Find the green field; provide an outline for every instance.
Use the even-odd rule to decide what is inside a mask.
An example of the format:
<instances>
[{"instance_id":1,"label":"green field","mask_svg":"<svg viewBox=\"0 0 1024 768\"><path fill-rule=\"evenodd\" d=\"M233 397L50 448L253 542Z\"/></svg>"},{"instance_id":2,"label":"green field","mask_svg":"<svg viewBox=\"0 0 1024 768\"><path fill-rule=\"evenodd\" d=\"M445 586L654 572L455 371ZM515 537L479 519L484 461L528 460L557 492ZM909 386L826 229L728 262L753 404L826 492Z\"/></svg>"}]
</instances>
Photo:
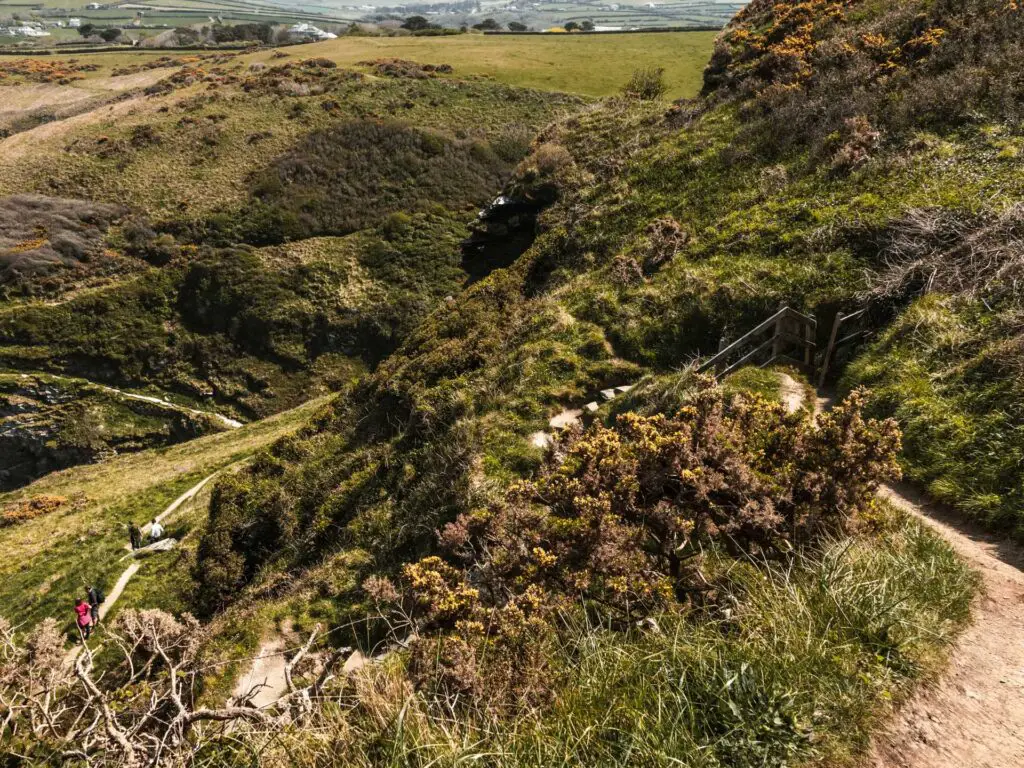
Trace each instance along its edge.
<instances>
[{"instance_id":1,"label":"green field","mask_svg":"<svg viewBox=\"0 0 1024 768\"><path fill-rule=\"evenodd\" d=\"M344 66L351 66L365 60L389 57L408 59L425 63L445 63L453 65L457 76L480 75L511 85L601 97L615 94L636 68L664 66L669 98L693 97L699 91L704 67L709 57L717 32L674 32L594 35L510 36L463 35L447 37L410 37L400 38L348 37L282 49L296 59L317 56L329 58ZM127 51L90 55L88 61L104 68L137 64L174 51ZM264 51L244 57L243 61L270 61L271 52ZM107 70L89 74L89 79L110 75ZM0 55L0 62L18 59L18 55ZM66 56L82 56L86 53L77 51Z\"/></svg>"},{"instance_id":2,"label":"green field","mask_svg":"<svg viewBox=\"0 0 1024 768\"><path fill-rule=\"evenodd\" d=\"M286 49L296 56L325 56L343 65L352 65L364 60L385 57L397 57L427 63L446 63L455 67L456 75L479 74L513 85L597 96L615 95L635 69L652 66L664 67L670 98L694 97L700 89L703 69L710 55L717 32L678 32L563 36L496 36L464 35L441 38L418 37L396 38L350 37ZM259 60L269 58L269 52L253 56Z\"/></svg>"}]
</instances>

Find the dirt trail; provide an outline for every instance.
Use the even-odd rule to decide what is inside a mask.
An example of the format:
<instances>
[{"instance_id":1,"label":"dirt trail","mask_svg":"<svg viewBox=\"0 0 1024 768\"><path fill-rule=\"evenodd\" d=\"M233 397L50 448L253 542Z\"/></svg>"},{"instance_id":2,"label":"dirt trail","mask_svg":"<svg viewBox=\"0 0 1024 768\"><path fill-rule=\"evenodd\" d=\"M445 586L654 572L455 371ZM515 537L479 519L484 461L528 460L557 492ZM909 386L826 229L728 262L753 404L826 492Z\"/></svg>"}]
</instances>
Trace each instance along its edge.
<instances>
[{"instance_id":1,"label":"dirt trail","mask_svg":"<svg viewBox=\"0 0 1024 768\"><path fill-rule=\"evenodd\" d=\"M242 427L243 423L219 413L190 408L158 397L133 393L104 385L99 385L103 390L129 399L156 404L165 407L195 415L211 417L219 421L230 429L236 429Z\"/></svg>"},{"instance_id":2,"label":"dirt trail","mask_svg":"<svg viewBox=\"0 0 1024 768\"><path fill-rule=\"evenodd\" d=\"M124 570L100 607L99 616L101 622L112 609L133 577L141 569L141 562L134 560ZM195 497L198 493L217 473L215 472L205 478L181 495L159 514L156 519L162 521L174 513L187 501ZM73 661L81 650L81 646L74 646L65 657L65 664ZM143 528L144 533L149 528L149 524Z\"/></svg>"},{"instance_id":3,"label":"dirt trail","mask_svg":"<svg viewBox=\"0 0 1024 768\"><path fill-rule=\"evenodd\" d=\"M974 606L973 622L953 649L949 668L939 681L918 691L898 712L886 730L874 738L868 762L871 768L1007 768L1024 765L1024 548L981 530L947 508L930 502L919 492L905 484L883 487L879 494L896 507L915 516L939 533L981 575L984 590ZM781 390L788 409L794 411L803 405L804 390L790 376L780 374ZM832 399L819 397L815 404L816 413L831 407Z\"/></svg>"},{"instance_id":4,"label":"dirt trail","mask_svg":"<svg viewBox=\"0 0 1024 768\"><path fill-rule=\"evenodd\" d=\"M788 374L778 373L780 384L780 396L784 405L789 413L794 413L799 410L803 406L805 399L805 387Z\"/></svg>"},{"instance_id":5,"label":"dirt trail","mask_svg":"<svg viewBox=\"0 0 1024 768\"><path fill-rule=\"evenodd\" d=\"M285 674L287 642L284 636L291 631L291 624L286 622L280 633L265 641L261 646L248 673L240 677L232 694L236 698L244 696L255 686L261 686L250 701L251 705L260 709L268 707L276 702L288 692Z\"/></svg>"},{"instance_id":6,"label":"dirt trail","mask_svg":"<svg viewBox=\"0 0 1024 768\"><path fill-rule=\"evenodd\" d=\"M142 563L134 560L121 575L116 583L107 596L105 601L100 607L99 616L102 621L118 600L131 579L140 568Z\"/></svg>"},{"instance_id":7,"label":"dirt trail","mask_svg":"<svg viewBox=\"0 0 1024 768\"><path fill-rule=\"evenodd\" d=\"M883 488L882 495L898 507L919 517L942 535L983 577L984 593L975 604L973 625L962 635L951 656L950 668L939 682L918 692L900 711L887 731L875 739L869 764L874 768L1007 768L1024 765L1024 570L1024 548L972 528L948 510L929 503L908 487Z\"/></svg>"}]
</instances>

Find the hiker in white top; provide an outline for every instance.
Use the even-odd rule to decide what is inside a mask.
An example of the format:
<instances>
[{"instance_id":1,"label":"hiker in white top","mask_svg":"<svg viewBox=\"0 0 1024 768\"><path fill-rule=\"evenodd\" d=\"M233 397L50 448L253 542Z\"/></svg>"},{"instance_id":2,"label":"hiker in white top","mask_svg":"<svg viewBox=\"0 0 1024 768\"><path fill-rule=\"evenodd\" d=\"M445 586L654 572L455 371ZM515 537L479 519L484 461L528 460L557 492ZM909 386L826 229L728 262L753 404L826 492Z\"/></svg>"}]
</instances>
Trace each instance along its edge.
<instances>
[{"instance_id":1,"label":"hiker in white top","mask_svg":"<svg viewBox=\"0 0 1024 768\"><path fill-rule=\"evenodd\" d=\"M164 529L158 520L154 519L150 528L149 537L151 541L158 541L164 534Z\"/></svg>"}]
</instances>

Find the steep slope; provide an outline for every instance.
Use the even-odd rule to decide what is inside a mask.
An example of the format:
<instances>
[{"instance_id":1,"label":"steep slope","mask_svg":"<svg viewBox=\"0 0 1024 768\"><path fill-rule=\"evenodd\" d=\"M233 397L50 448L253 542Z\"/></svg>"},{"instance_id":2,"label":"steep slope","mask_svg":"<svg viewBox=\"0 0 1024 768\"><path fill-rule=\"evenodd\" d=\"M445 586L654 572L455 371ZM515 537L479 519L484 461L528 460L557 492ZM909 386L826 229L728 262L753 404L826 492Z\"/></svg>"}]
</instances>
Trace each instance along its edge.
<instances>
[{"instance_id":1,"label":"steep slope","mask_svg":"<svg viewBox=\"0 0 1024 768\"><path fill-rule=\"evenodd\" d=\"M882 323L913 302L923 285L908 279L892 292L893 249L911 216L925 207L994 221L1020 201L1024 184L1017 144L1021 82L1009 64L1019 54L1024 11L1001 2L754 2L720 40L701 99L671 106L636 98L614 99L547 128L505 192L510 201L547 205L535 244L507 270L497 270L428 317L378 370L335 403L333 416L295 439L274 447L247 472L222 483L213 498L209 528L200 548L200 600L208 613L265 594L285 573L296 580L295 598L321 579L342 586L307 610L338 625L365 611L366 596L355 585L369 574L393 573L438 549L437 531L463 514L474 515L502 499L509 482L539 472L544 452L529 440L553 415L597 397L599 390L655 374L651 389L638 391L625 407L668 411L686 401L687 379L664 378L667 372L786 304L822 317L822 334L836 309L851 309L879 294ZM922 459L912 438L905 460L912 469Z\"/></svg>"},{"instance_id":2,"label":"steep slope","mask_svg":"<svg viewBox=\"0 0 1024 768\"><path fill-rule=\"evenodd\" d=\"M0 201L0 288L0 365L28 374L57 374L177 401L190 410L222 411L231 419L261 418L337 389L386 357L423 316L467 281L457 248L476 212L498 193L538 127L583 102L578 98L444 76L416 65L400 77L382 78L339 68L328 58L295 60L286 53L266 64L230 55L139 60L120 76L158 71L160 78L128 102L13 136L0 144L0 190L21 193ZM142 443L130 436L143 428L107 425L95 431L95 450L62 450L63 443L81 441L48 412L36 419L42 437L35 448L11 432L12 453L37 455L37 462L19 461L18 483L54 468L128 449L180 440L202 431L165 418Z\"/></svg>"},{"instance_id":3,"label":"steep slope","mask_svg":"<svg viewBox=\"0 0 1024 768\"><path fill-rule=\"evenodd\" d=\"M753 3L724 36L710 68L705 98L666 109L658 103L618 100L550 126L506 192L518 200L558 200L541 216L542 234L523 257L433 313L377 372L337 405L335 425L268 460L267 477L253 476L259 490L228 489L212 510L214 526L248 526L249 515L269 508L267 493L284 508L304 511L289 532L307 555L325 546L305 539L321 528L317 514L340 514L351 535L328 527L339 540L392 552L425 546L435 526L496 482L534 469L541 455L524 440L563 407L635 378L640 370L667 370L786 304L826 318L838 307L853 308L878 285L886 265L886 244L916 208L939 205L950 211L1009 208L1024 192L1021 162L991 137L1014 126L1016 76L1000 74L1018 46L1022 13L998 4L839 3ZM965 88L937 110L886 109L892 101L909 104L962 79ZM250 575L282 542L269 541L259 552L245 549ZM834 99L837 88L856 89L858 99ZM886 31L883 60L874 37ZM898 301L910 302L915 288L909 285ZM389 455L405 457L399 472ZM790 51L794 33L804 42Z\"/></svg>"},{"instance_id":4,"label":"steep slope","mask_svg":"<svg viewBox=\"0 0 1024 768\"><path fill-rule=\"evenodd\" d=\"M314 401L299 408L241 428L195 439L180 445L119 456L93 466L81 466L50 474L20 489L0 495L0 543L6 556L0 566L5 619L29 626L51 616L70 626L72 599L92 582L109 592L126 565L127 525L131 520L141 527L166 509L170 503L210 473L235 464L312 419L324 401ZM188 605L190 550L196 544L193 537L181 550L151 555L123 602L185 610ZM196 505L167 524L168 535L180 538L203 529L204 506Z\"/></svg>"},{"instance_id":5,"label":"steep slope","mask_svg":"<svg viewBox=\"0 0 1024 768\"><path fill-rule=\"evenodd\" d=\"M301 634L327 626L325 645L386 652L359 674L339 679L316 725L244 731L267 762L319 765L491 762L497 765L743 765L850 764L867 753L870 734L918 682L936 673L968 618L977 580L940 537L875 499L879 483L894 474L900 437L896 423L865 418L863 393L818 419L745 391L778 389L751 372L717 389L684 366L785 303L823 319L877 296L877 319L900 341L914 332L900 323L943 297L918 298L922 289L955 285L901 268L904 232L925 207L978 222L1003 222L1024 191L1018 136L1024 9L1002 0L757 1L721 36L700 100L665 105L654 73L640 73L627 94L552 123L534 142L502 197L512 214L479 220L466 270L480 279L430 308L374 370L347 387L313 424L260 453L248 468L217 482L196 554L193 607L205 617L203 696L213 700L235 688L229 672L275 623ZM546 450L530 437L611 387L640 383ZM505 269L488 257L520 208L543 208L535 241ZM275 202L272 172L266 190L273 221L318 228L338 217L313 189L307 217ZM890 413L902 387L883 335L869 353L883 359L870 373L895 392L869 406ZM203 202L176 233L228 231ZM1001 318L1016 318L1012 277L998 282ZM904 460L912 469L923 460L913 421L897 410L911 431ZM988 291L956 297L995 314ZM1012 338L1015 326L987 320L980 327ZM244 219L237 232L260 233L259 219ZM1018 396L1002 377L999 397Z\"/></svg>"}]
</instances>

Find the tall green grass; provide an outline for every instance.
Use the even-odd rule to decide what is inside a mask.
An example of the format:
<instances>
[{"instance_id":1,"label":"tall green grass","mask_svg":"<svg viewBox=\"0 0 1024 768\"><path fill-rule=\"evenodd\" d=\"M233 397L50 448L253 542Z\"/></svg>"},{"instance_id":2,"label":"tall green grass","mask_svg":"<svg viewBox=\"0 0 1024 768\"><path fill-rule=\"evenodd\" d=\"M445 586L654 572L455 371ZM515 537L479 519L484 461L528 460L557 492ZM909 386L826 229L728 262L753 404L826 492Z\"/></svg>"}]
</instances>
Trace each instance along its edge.
<instances>
[{"instance_id":1,"label":"tall green grass","mask_svg":"<svg viewBox=\"0 0 1024 768\"><path fill-rule=\"evenodd\" d=\"M249 764L254 750L265 764L281 758L297 766L449 766L479 764L494 766L728 766L732 768L794 765L818 761L833 765L849 764L866 747L869 729L906 695L912 682L934 672L956 632L967 621L977 579L944 541L915 521L882 507L861 533L832 541L788 565L732 564L721 580L723 593L714 610L659 616L656 625L623 632L589 624L578 616L566 617L566 629L551 652L553 695L549 704L504 721L456 702L428 702L407 685L402 659L398 655L357 675L312 726L249 739L247 748L203 755L200 764L226 760Z\"/></svg>"},{"instance_id":2,"label":"tall green grass","mask_svg":"<svg viewBox=\"0 0 1024 768\"><path fill-rule=\"evenodd\" d=\"M1019 406L1024 395L1024 379L1020 374L1024 361L1017 327L1019 310L1007 308L989 310L983 303L934 294L912 304L848 369L840 386L844 389L863 384L872 388L875 414L896 417L904 433L903 467L908 478L926 489L933 498L952 505L976 521L1024 540L1024 414Z\"/></svg>"}]
</instances>

